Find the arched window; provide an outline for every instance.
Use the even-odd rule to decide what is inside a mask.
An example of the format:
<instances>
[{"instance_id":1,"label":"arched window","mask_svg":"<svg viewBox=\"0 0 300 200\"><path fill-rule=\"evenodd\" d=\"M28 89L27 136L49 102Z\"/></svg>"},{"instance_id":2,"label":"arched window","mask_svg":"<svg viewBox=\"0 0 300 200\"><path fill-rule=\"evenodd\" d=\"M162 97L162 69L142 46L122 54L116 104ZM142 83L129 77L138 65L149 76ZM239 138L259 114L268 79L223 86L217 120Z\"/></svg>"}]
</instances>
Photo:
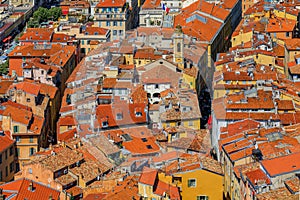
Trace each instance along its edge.
<instances>
[{"instance_id":1,"label":"arched window","mask_svg":"<svg viewBox=\"0 0 300 200\"><path fill-rule=\"evenodd\" d=\"M177 52L181 52L181 43L177 43Z\"/></svg>"}]
</instances>

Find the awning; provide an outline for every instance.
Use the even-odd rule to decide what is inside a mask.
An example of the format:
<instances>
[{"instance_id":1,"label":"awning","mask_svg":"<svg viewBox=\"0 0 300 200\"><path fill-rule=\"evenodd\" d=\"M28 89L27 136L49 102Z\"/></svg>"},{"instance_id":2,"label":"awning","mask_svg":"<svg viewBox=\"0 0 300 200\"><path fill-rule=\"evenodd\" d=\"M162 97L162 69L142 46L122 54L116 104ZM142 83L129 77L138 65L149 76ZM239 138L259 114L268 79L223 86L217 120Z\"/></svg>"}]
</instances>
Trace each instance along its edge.
<instances>
[{"instance_id":1,"label":"awning","mask_svg":"<svg viewBox=\"0 0 300 200\"><path fill-rule=\"evenodd\" d=\"M62 11L62 15L67 15L69 12L69 6L61 6Z\"/></svg>"},{"instance_id":2,"label":"awning","mask_svg":"<svg viewBox=\"0 0 300 200\"><path fill-rule=\"evenodd\" d=\"M12 37L10 36L6 37L8 38L3 39L3 42L5 42L9 41Z\"/></svg>"}]
</instances>

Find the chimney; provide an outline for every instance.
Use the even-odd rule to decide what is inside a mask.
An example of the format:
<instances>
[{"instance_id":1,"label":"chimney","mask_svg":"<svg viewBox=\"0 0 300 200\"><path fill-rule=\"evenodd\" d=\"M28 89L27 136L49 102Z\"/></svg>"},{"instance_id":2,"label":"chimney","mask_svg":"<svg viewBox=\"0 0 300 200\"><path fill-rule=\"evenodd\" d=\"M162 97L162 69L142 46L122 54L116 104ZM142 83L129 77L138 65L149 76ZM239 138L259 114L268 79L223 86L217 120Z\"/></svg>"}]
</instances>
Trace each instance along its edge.
<instances>
[{"instance_id":1,"label":"chimney","mask_svg":"<svg viewBox=\"0 0 300 200\"><path fill-rule=\"evenodd\" d=\"M33 183L34 182L30 181L28 189L29 191L33 191L34 190Z\"/></svg>"}]
</instances>

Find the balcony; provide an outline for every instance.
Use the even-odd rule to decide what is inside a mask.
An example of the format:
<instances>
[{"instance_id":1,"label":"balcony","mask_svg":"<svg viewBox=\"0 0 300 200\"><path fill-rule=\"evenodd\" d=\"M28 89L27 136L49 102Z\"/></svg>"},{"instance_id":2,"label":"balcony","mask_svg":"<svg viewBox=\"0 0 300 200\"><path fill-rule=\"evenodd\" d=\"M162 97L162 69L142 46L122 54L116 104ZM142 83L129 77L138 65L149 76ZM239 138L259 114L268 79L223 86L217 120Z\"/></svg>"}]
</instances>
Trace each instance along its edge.
<instances>
[{"instance_id":1,"label":"balcony","mask_svg":"<svg viewBox=\"0 0 300 200\"><path fill-rule=\"evenodd\" d=\"M120 21L125 20L125 15L123 14L95 14L94 19L97 20L102 21L100 20L107 21L113 21L115 20Z\"/></svg>"}]
</instances>

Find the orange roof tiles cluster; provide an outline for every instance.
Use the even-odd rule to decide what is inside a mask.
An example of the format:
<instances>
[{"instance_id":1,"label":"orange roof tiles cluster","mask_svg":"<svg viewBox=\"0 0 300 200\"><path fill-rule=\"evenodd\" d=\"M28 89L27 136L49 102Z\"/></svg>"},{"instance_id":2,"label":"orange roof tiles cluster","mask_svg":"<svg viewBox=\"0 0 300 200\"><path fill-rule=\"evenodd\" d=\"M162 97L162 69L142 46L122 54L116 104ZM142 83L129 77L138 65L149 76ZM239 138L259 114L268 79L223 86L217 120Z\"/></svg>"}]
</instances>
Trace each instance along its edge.
<instances>
[{"instance_id":1,"label":"orange roof tiles cluster","mask_svg":"<svg viewBox=\"0 0 300 200\"><path fill-rule=\"evenodd\" d=\"M156 169L148 168L149 167L144 167L141 175L139 179L139 183L145 184L150 186L154 186L156 178L157 178L158 172Z\"/></svg>"},{"instance_id":2,"label":"orange roof tiles cluster","mask_svg":"<svg viewBox=\"0 0 300 200\"><path fill-rule=\"evenodd\" d=\"M119 103L98 105L97 109L96 110L97 120L98 118L100 128L102 128L106 126L113 127L124 125L133 124L139 124L146 123L147 119L145 111L146 105L145 103L123 103ZM103 125L104 123L106 124L107 122L107 125Z\"/></svg>"},{"instance_id":3,"label":"orange roof tiles cluster","mask_svg":"<svg viewBox=\"0 0 300 200\"><path fill-rule=\"evenodd\" d=\"M103 8L118 7L122 7L124 6L126 1L124 0L102 0L104 1L100 1L96 6L98 8Z\"/></svg>"},{"instance_id":4,"label":"orange roof tiles cluster","mask_svg":"<svg viewBox=\"0 0 300 200\"><path fill-rule=\"evenodd\" d=\"M267 160L264 160L261 162L262 166L266 172L267 172L270 177L274 177L279 175L297 172L300 171L300 164L299 160L300 156L300 153L296 153L292 154Z\"/></svg>"},{"instance_id":5,"label":"orange roof tiles cluster","mask_svg":"<svg viewBox=\"0 0 300 200\"><path fill-rule=\"evenodd\" d=\"M51 197L54 200L59 200L60 198L60 193L59 191L31 180L24 178L21 179L18 179L14 181L0 185L0 187L7 195L8 196L4 198L12 198L16 200L32 199L47 200Z\"/></svg>"}]
</instances>

